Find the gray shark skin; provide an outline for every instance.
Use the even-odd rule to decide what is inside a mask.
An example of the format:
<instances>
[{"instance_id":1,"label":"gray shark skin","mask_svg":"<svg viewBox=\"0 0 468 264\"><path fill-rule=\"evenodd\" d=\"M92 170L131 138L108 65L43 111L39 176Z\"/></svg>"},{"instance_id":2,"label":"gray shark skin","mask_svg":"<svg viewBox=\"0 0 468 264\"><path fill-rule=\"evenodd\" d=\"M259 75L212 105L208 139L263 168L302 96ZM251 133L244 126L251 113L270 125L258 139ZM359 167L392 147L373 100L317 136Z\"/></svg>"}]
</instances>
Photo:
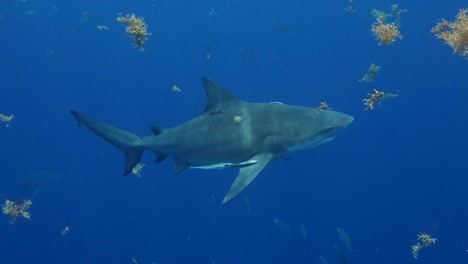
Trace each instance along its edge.
<instances>
[{"instance_id":1,"label":"gray shark skin","mask_svg":"<svg viewBox=\"0 0 468 264\"><path fill-rule=\"evenodd\" d=\"M140 137L132 133L94 120L76 111L70 111L80 125L84 124L92 131L125 153L125 164L124 175L128 175L140 160L144 150L149 150L157 155L156 162L160 162L171 155L174 159L175 165L175 173L179 173L187 168L210 169L239 168L239 173L221 204L229 202L254 180L271 160L277 158L287 158L298 152L306 151L332 140L336 133L352 123L354 117L339 112L279 103L250 103L239 100L219 85L204 77L203 82L207 99L207 104L204 112L191 120L172 128L152 127L153 135L144 137Z\"/></svg>"}]
</instances>

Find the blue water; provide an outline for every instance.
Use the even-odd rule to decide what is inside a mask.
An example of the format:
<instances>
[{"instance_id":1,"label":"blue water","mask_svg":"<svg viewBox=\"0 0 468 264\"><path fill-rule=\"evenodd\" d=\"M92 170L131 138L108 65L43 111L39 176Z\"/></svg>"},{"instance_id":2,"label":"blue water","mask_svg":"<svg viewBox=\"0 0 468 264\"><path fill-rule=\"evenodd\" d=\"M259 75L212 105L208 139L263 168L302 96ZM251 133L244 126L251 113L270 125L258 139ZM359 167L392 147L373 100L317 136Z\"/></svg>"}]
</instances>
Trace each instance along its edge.
<instances>
[{"instance_id":1,"label":"blue water","mask_svg":"<svg viewBox=\"0 0 468 264\"><path fill-rule=\"evenodd\" d=\"M25 199L31 194L17 186L17 180L28 171L40 169L64 173L63 178L47 185L33 198L30 221L20 218L12 225L7 215L0 215L0 263L135 263L188 263L199 264L270 263L319 263L319 255L331 263L342 263L335 251L335 242L343 248L350 263L468 263L467 133L468 62L431 34L430 29L443 18L453 20L459 9L468 7L459 1L400 1L400 7L409 11L402 16L402 39L382 48L371 33L372 7L389 12L392 1L353 1L354 13L344 11L348 1L163 1L11 1L2 1L0 13L1 50L0 113L14 116L10 127L0 127L0 201ZM242 100L256 102L281 101L285 103L316 107L324 100L335 110L353 115L356 120L330 143L286 161L276 160L236 199L222 207L219 203L236 176L237 170L188 170L174 176L172 160L154 165L154 155L146 152L141 162L147 164L140 177L123 177L123 154L84 127L78 127L68 110L75 109L94 118L141 135L150 135L150 126L172 127L203 112L205 100L201 79L205 76L215 80ZM116 21L118 12L142 15L152 34L141 53L134 47L124 25ZM388 92L401 92L399 97L386 99L374 110L365 111L361 101L375 88ZM420 251L419 260L414 259L410 251L422 231L440 240L436 244ZM307 242L297 244L273 222L274 218L282 219L300 237L300 224L307 228ZM359 82L372 62L382 67L375 83ZM348 233L358 254L354 258L337 235L336 228L342 228ZM66 226L71 228L67 235L59 233ZM108 26L109 30L97 30L98 25ZM171 92L176 84L183 92ZM79 22L88 10L87 21ZM218 16L208 16L212 8Z\"/></svg>"}]
</instances>

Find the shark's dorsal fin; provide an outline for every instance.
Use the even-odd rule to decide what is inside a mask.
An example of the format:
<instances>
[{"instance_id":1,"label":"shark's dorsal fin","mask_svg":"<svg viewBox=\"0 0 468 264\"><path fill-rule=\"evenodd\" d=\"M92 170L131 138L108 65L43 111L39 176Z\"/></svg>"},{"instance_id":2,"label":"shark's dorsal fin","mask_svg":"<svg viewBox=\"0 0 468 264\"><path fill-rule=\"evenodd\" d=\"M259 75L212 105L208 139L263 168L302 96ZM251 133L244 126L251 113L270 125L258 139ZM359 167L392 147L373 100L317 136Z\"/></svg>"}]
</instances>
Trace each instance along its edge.
<instances>
[{"instance_id":1,"label":"shark's dorsal fin","mask_svg":"<svg viewBox=\"0 0 468 264\"><path fill-rule=\"evenodd\" d=\"M237 98L231 94L222 87L213 81L206 78L202 78L205 91L207 98L207 103L205 108L204 113L221 113L223 109L225 109L230 106L242 102Z\"/></svg>"},{"instance_id":2,"label":"shark's dorsal fin","mask_svg":"<svg viewBox=\"0 0 468 264\"><path fill-rule=\"evenodd\" d=\"M261 173L262 171L272 158L274 156L270 153L266 152L264 153L260 153L252 157L251 160L255 160L257 162L249 166L241 167L239 173L225 197L223 199L222 203L223 205L230 201L249 185L253 181L257 175Z\"/></svg>"}]
</instances>

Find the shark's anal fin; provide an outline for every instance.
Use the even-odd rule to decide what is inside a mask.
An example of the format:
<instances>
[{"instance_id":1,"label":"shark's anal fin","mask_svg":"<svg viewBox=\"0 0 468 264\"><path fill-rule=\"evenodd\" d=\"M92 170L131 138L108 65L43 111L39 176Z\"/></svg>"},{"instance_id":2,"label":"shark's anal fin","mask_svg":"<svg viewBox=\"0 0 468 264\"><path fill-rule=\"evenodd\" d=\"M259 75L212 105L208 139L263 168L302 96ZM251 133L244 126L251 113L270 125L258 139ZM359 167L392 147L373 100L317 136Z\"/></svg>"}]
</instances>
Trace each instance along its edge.
<instances>
[{"instance_id":1,"label":"shark's anal fin","mask_svg":"<svg viewBox=\"0 0 468 264\"><path fill-rule=\"evenodd\" d=\"M177 174L178 174L190 166L183 160L177 157L174 157L174 165L175 165L174 169L174 173Z\"/></svg>"},{"instance_id":2,"label":"shark's anal fin","mask_svg":"<svg viewBox=\"0 0 468 264\"><path fill-rule=\"evenodd\" d=\"M162 154L158 155L157 156L157 157L155 161L155 163L158 163L163 161L169 156Z\"/></svg>"},{"instance_id":3,"label":"shark's anal fin","mask_svg":"<svg viewBox=\"0 0 468 264\"><path fill-rule=\"evenodd\" d=\"M256 176L262 172L262 171L272 158L274 156L270 153L259 153L250 159L258 162L249 166L241 167L238 175L232 185L230 189L224 198L222 202L223 205L229 202L250 184L254 180Z\"/></svg>"}]
</instances>

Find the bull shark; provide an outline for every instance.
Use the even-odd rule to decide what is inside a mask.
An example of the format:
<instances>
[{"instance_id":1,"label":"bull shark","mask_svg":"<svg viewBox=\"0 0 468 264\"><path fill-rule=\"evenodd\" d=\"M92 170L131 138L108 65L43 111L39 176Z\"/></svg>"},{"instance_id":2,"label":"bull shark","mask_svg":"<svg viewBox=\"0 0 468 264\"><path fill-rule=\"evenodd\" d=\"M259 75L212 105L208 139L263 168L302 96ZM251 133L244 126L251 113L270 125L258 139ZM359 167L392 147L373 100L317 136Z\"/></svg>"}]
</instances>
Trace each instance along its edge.
<instances>
[{"instance_id":1,"label":"bull shark","mask_svg":"<svg viewBox=\"0 0 468 264\"><path fill-rule=\"evenodd\" d=\"M174 159L176 175L187 168L202 169L212 169L239 168L239 173L222 201L223 205L229 202L250 184L263 170L270 161L276 158L288 158L297 153L309 150L332 140L338 132L353 122L354 117L340 112L300 106L283 104L278 102L268 103L253 103L242 101L210 79L202 78L207 101L204 112L200 115L173 128L151 127L153 135L141 137L125 130L108 125L92 119L76 111L70 111L80 125L85 125L92 131L125 153L124 175L128 175L139 162L144 151L148 150L156 154L156 162L160 162L170 156Z\"/></svg>"},{"instance_id":2,"label":"bull shark","mask_svg":"<svg viewBox=\"0 0 468 264\"><path fill-rule=\"evenodd\" d=\"M36 197L36 196L42 189L44 187L53 183L57 181L63 177L62 173L50 171L40 170L31 171L19 179L18 184L24 189L31 193L29 199L31 200Z\"/></svg>"}]
</instances>

